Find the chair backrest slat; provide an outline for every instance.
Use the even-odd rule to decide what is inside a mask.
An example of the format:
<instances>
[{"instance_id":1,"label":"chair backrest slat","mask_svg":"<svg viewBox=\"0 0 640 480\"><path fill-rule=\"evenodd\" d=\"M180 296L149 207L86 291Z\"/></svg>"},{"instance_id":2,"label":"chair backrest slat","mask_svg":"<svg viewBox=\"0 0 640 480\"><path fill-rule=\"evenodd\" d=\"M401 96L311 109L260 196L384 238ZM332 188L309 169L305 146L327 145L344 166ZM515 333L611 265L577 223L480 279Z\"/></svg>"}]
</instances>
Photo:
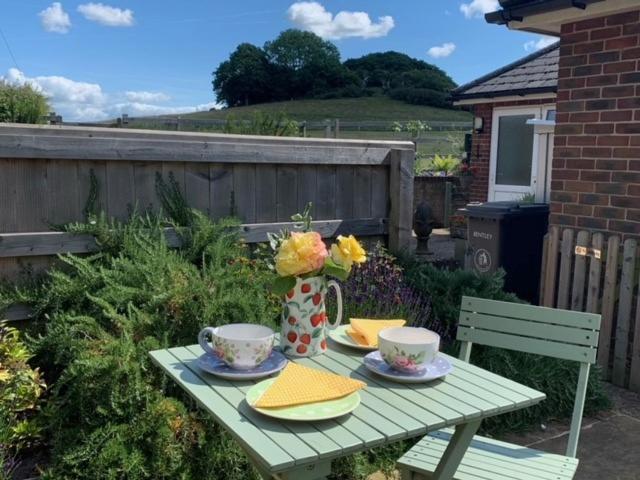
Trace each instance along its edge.
<instances>
[{"instance_id":1,"label":"chair backrest slat","mask_svg":"<svg viewBox=\"0 0 640 480\"><path fill-rule=\"evenodd\" d=\"M566 455L575 457L583 413L590 364L596 362L598 340L601 320L600 315L483 299L472 297L462 297L457 339L463 342L460 354L461 359L469 361L472 343L580 362L580 369L568 446Z\"/></svg>"},{"instance_id":2,"label":"chair backrest slat","mask_svg":"<svg viewBox=\"0 0 640 480\"><path fill-rule=\"evenodd\" d=\"M600 325L600 316L595 314L562 310L467 297L463 297L459 319L458 340L525 352L580 362L595 363Z\"/></svg>"}]
</instances>

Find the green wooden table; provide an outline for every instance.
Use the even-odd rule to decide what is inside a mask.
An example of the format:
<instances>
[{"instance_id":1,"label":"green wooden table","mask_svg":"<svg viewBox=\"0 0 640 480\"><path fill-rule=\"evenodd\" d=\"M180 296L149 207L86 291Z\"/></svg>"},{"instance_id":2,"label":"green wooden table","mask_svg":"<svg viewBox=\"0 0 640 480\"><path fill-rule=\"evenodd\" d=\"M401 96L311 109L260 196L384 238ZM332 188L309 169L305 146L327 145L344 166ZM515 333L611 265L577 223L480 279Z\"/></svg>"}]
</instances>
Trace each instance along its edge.
<instances>
[{"instance_id":1,"label":"green wooden table","mask_svg":"<svg viewBox=\"0 0 640 480\"><path fill-rule=\"evenodd\" d=\"M245 401L245 394L256 381L228 381L203 372L196 366L196 359L204 352L199 345L151 351L151 358L191 396L235 437L264 478L311 480L324 478L330 473L332 460L352 453L414 437L446 427L456 427L455 433L441 460L437 479L451 479L483 418L528 407L546 399L542 393L452 357L447 357L454 365L454 371L443 380L414 385L394 383L369 372L362 363L363 353L332 343L326 354L313 358L293 359L298 363L309 367L326 370L365 381L368 387L360 392L362 403L353 413L337 419L306 423L274 420L253 411Z\"/></svg>"}]
</instances>

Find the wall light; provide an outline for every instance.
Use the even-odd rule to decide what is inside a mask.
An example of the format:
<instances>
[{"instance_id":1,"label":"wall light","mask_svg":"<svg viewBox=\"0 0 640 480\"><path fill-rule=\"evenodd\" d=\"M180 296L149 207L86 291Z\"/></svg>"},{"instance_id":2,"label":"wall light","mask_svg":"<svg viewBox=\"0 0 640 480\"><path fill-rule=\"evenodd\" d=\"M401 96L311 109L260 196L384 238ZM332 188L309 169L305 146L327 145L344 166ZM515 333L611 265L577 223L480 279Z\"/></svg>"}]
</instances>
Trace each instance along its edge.
<instances>
[{"instance_id":1,"label":"wall light","mask_svg":"<svg viewBox=\"0 0 640 480\"><path fill-rule=\"evenodd\" d=\"M475 133L481 133L483 130L484 125L484 121L483 117L477 116L478 117L474 117L473 126Z\"/></svg>"}]
</instances>

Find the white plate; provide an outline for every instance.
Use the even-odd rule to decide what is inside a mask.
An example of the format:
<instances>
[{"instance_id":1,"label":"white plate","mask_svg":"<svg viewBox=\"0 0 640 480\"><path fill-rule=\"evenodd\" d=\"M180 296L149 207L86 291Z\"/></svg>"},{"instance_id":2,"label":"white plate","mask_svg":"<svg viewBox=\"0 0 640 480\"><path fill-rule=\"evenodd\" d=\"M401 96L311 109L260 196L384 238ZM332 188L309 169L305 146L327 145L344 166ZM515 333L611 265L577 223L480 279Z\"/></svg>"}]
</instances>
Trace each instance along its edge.
<instances>
[{"instance_id":1,"label":"white plate","mask_svg":"<svg viewBox=\"0 0 640 480\"><path fill-rule=\"evenodd\" d=\"M406 383L421 383L431 381L443 377L452 371L453 367L449 361L442 355L438 354L433 362L425 366L425 368L415 373L408 373L397 371L384 362L378 350L377 350L366 355L363 360L366 367L373 372L379 375L397 382Z\"/></svg>"},{"instance_id":2,"label":"white plate","mask_svg":"<svg viewBox=\"0 0 640 480\"><path fill-rule=\"evenodd\" d=\"M256 367L248 370L240 370L231 368L218 358L212 355L206 353L200 356L197 360L197 366L206 372L222 378L233 380L250 380L265 377L282 370L288 361L282 353L274 349L266 360Z\"/></svg>"},{"instance_id":3,"label":"white plate","mask_svg":"<svg viewBox=\"0 0 640 480\"><path fill-rule=\"evenodd\" d=\"M297 405L279 408L259 408L254 405L263 394L272 384L276 380L274 378L261 381L252 387L246 394L246 400L250 407L261 414L275 418L286 420L301 421L314 421L325 420L340 417L349 413L356 409L360 403L360 396L358 391L336 399Z\"/></svg>"},{"instance_id":4,"label":"white plate","mask_svg":"<svg viewBox=\"0 0 640 480\"><path fill-rule=\"evenodd\" d=\"M337 343L353 348L369 351L377 350L378 346L367 346L359 344L350 337L347 332L347 329L351 328L350 325L346 324L329 331L329 337Z\"/></svg>"}]
</instances>

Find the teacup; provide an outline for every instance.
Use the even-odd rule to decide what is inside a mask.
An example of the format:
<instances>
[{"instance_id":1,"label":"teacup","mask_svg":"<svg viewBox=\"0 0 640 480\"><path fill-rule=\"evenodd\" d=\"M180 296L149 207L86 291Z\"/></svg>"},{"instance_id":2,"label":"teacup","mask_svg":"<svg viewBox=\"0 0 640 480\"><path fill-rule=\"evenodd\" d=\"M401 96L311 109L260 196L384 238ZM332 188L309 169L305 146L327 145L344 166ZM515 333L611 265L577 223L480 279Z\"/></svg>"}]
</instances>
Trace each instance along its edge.
<instances>
[{"instance_id":1,"label":"teacup","mask_svg":"<svg viewBox=\"0 0 640 480\"><path fill-rule=\"evenodd\" d=\"M409 373L414 373L424 369L427 364L433 362L439 350L440 336L436 333L424 328L410 327L390 327L380 331L378 335L378 342L380 354L384 361L393 368L399 371Z\"/></svg>"},{"instance_id":2,"label":"teacup","mask_svg":"<svg viewBox=\"0 0 640 480\"><path fill-rule=\"evenodd\" d=\"M219 358L232 369L247 370L258 366L268 358L272 350L275 338L274 331L266 326L251 324L229 324L218 327L207 327L200 331L198 337L199 344L206 352ZM207 341L207 334L211 335L211 346Z\"/></svg>"}]
</instances>

